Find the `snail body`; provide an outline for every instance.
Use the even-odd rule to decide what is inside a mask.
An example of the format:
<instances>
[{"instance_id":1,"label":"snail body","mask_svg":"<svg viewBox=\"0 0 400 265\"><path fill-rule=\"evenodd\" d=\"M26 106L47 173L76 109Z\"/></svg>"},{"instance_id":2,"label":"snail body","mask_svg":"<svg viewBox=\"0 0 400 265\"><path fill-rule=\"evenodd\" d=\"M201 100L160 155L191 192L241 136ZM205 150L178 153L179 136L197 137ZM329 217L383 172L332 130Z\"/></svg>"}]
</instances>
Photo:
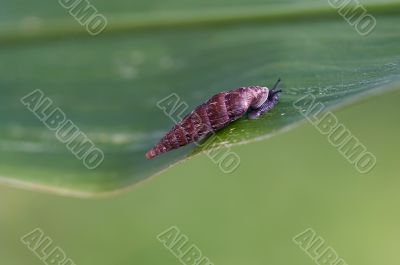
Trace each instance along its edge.
<instances>
[{"instance_id":1,"label":"snail body","mask_svg":"<svg viewBox=\"0 0 400 265\"><path fill-rule=\"evenodd\" d=\"M276 91L275 89L270 90L266 87L258 86L250 86L235 89L225 92L221 92L213 96L208 100L196 108L168 131L153 148L146 153L146 158L151 159L158 155L200 140L206 137L224 127L248 113L249 119L256 119L262 114L268 111L278 102L280 90ZM280 80L279 79L274 88L276 87Z\"/></svg>"}]
</instances>

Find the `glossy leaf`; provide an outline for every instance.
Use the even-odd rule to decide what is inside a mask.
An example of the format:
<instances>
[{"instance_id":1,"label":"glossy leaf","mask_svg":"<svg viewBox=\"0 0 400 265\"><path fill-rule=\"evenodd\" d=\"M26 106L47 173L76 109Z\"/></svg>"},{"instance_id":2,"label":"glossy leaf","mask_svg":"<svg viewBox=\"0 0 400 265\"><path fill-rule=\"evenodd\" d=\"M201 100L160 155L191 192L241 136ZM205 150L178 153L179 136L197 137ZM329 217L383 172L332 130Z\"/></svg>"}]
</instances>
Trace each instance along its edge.
<instances>
[{"instance_id":1,"label":"glossy leaf","mask_svg":"<svg viewBox=\"0 0 400 265\"><path fill-rule=\"evenodd\" d=\"M147 161L143 155L174 123L157 107L156 102L175 92L191 109L219 91L250 85L272 86L279 76L284 80L281 101L272 111L258 120L241 119L216 134L218 144L238 144L263 139L292 127L304 118L293 106L293 102L303 95L311 93L327 106L334 108L399 86L400 36L396 27L400 20L395 14L400 8L398 2L366 2L366 9L376 17L377 27L369 36L361 36L327 4L317 4L313 1L305 1L295 5L290 1L253 1L247 2L237 1L228 9L225 2L182 2L108 1L92 1L93 5L107 16L109 24L104 34L92 37L54 0L43 6L28 2L20 11L18 1L9 1L2 3L0 35L0 85L1 89L0 170L1 182L29 188L42 189L59 193L82 196L124 189L166 169L171 165L203 150L192 145ZM40 89L83 132L104 152L105 158L101 166L93 170L87 169L55 136L55 132L50 130L20 102L21 98L35 89Z\"/></svg>"}]
</instances>

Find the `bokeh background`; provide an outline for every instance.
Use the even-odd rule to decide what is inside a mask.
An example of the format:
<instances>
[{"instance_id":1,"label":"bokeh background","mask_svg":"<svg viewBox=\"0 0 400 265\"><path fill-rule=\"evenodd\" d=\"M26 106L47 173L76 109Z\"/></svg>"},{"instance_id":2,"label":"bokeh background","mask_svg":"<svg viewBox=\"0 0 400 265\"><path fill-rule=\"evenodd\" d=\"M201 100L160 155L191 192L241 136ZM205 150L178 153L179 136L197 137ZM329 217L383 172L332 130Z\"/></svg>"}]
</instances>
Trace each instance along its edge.
<instances>
[{"instance_id":1,"label":"bokeh background","mask_svg":"<svg viewBox=\"0 0 400 265\"><path fill-rule=\"evenodd\" d=\"M78 265L135 264L181 264L155 237L170 226L177 226L215 265L270 264L314 264L313 260L292 241L292 237L311 227L350 265L399 264L400 204L399 136L400 132L400 69L399 1L361 1L370 11L377 15L378 26L370 37L362 37L325 1L304 0L198 1L117 1L95 0L90 2L109 19L109 27L101 36L92 37L55 1L0 0L0 227L0 265L43 264L41 260L20 241L21 236L39 227ZM200 151L190 146L151 161L145 161L144 153L172 123L155 105L156 101L172 92L178 92L192 107L218 91L244 85L273 83L280 75L284 80L281 104L257 122L239 121L219 134L222 140L231 139L233 143L248 143L231 147L241 157L240 167L231 174L225 174L203 153L149 178L184 157ZM41 89L107 153L103 167L89 172L18 100L36 88ZM304 93L313 93L329 107L337 107L344 102L349 104L334 111L338 118L378 159L375 167L369 174L361 174L306 120L296 127L302 116L292 108L292 102ZM84 199L76 195L110 192L114 194ZM24 190L5 184L16 180ZM48 192L38 191L37 186L44 187ZM252 143L260 137L269 138Z\"/></svg>"}]
</instances>

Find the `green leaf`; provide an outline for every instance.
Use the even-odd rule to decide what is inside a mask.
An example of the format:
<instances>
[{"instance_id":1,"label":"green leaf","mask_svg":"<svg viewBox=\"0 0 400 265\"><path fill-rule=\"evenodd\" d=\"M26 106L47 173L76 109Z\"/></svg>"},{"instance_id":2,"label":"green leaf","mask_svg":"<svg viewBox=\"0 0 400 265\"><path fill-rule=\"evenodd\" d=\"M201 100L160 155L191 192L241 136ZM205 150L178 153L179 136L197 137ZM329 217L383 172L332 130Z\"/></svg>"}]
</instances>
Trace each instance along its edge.
<instances>
[{"instance_id":1,"label":"green leaf","mask_svg":"<svg viewBox=\"0 0 400 265\"><path fill-rule=\"evenodd\" d=\"M204 149L191 145L147 161L143 155L174 123L156 106L156 102L175 92L191 109L217 92L247 85L264 85L271 87L279 76L283 79L281 102L271 111L258 120L240 119L214 135L217 144L232 145L263 139L292 127L304 118L293 106L293 102L303 95L312 93L329 108L337 107L400 86L400 51L398 30L400 3L365 1L365 8L376 18L377 26L369 36L361 36L327 3L284 1L184 1L111 1L99 0L90 2L108 19L108 26L102 34L93 37L55 1L28 2L3 0L0 16L0 85L1 89L0 162L0 182L30 188L46 190L69 195L83 196L120 190L133 185ZM72 154L40 120L21 103L21 98L38 88L53 102L52 106L60 108L66 115L104 154L104 161L97 169L89 170Z\"/></svg>"}]
</instances>

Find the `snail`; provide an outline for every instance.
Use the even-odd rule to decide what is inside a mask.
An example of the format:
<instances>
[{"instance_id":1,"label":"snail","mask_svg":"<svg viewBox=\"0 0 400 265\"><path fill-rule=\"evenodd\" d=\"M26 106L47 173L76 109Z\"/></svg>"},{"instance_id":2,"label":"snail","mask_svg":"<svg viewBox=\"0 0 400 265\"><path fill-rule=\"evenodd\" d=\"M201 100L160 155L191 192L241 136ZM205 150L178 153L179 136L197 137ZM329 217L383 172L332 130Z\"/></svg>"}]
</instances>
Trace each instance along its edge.
<instances>
[{"instance_id":1,"label":"snail","mask_svg":"<svg viewBox=\"0 0 400 265\"><path fill-rule=\"evenodd\" d=\"M279 78L271 90L266 87L258 86L253 86L243 87L224 92L221 92L213 96L208 100L194 109L191 113L188 114L160 139L160 141L150 150L145 155L147 159L151 159L158 155L200 140L210 135L223 128L234 121L240 118L247 113L249 119L256 119L273 108L278 103L280 90L276 89L281 80Z\"/></svg>"}]
</instances>

